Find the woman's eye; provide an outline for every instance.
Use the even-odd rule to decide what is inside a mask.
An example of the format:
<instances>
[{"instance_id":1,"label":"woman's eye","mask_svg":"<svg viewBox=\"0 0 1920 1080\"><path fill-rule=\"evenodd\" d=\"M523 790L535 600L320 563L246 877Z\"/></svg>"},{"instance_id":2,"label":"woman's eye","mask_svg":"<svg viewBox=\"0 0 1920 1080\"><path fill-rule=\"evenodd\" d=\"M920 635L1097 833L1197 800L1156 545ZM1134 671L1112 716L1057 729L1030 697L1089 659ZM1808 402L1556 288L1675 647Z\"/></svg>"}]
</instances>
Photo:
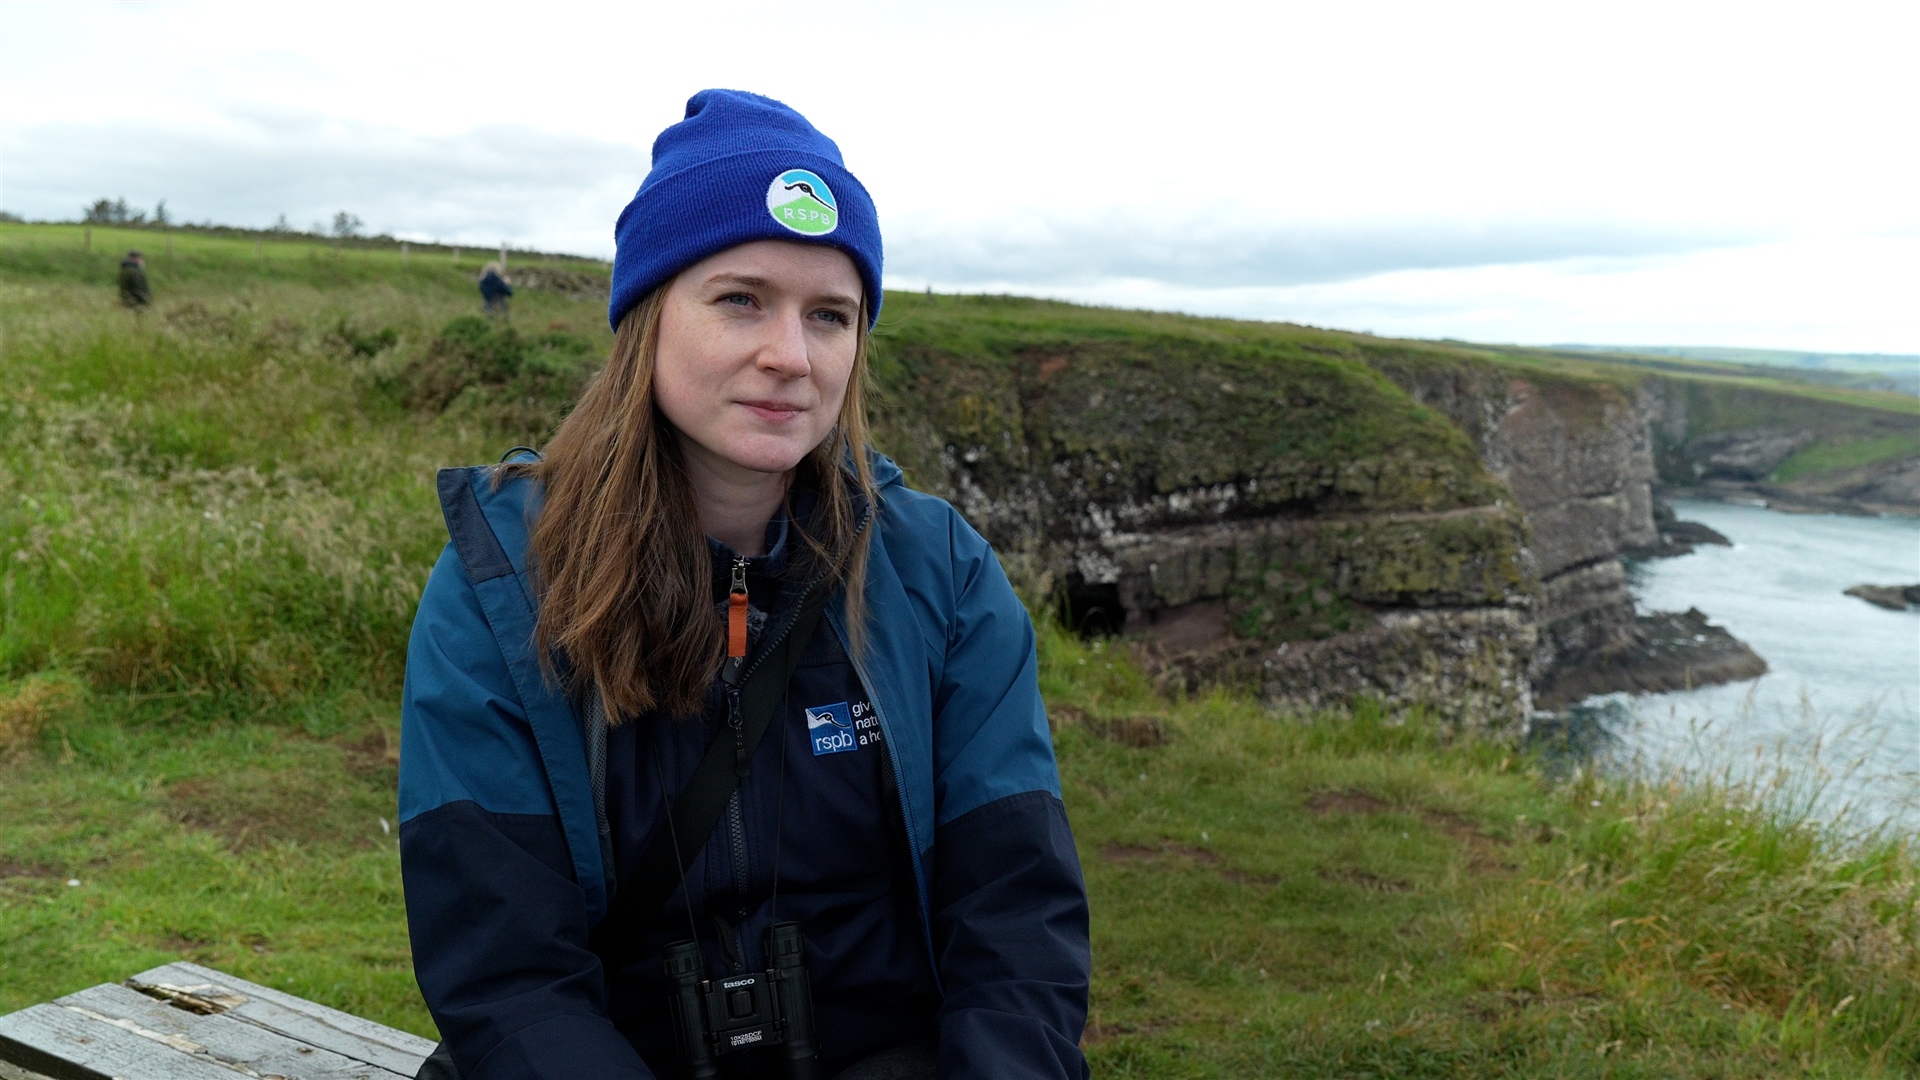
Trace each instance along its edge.
<instances>
[{"instance_id":1,"label":"woman's eye","mask_svg":"<svg viewBox=\"0 0 1920 1080\"><path fill-rule=\"evenodd\" d=\"M738 306L749 306L753 304L753 299L750 295L743 293L735 293L724 296L721 301L723 303Z\"/></svg>"},{"instance_id":2,"label":"woman's eye","mask_svg":"<svg viewBox=\"0 0 1920 1080\"><path fill-rule=\"evenodd\" d=\"M846 325L850 323L848 316L842 312L830 309L823 309L815 313L817 317L839 325Z\"/></svg>"}]
</instances>

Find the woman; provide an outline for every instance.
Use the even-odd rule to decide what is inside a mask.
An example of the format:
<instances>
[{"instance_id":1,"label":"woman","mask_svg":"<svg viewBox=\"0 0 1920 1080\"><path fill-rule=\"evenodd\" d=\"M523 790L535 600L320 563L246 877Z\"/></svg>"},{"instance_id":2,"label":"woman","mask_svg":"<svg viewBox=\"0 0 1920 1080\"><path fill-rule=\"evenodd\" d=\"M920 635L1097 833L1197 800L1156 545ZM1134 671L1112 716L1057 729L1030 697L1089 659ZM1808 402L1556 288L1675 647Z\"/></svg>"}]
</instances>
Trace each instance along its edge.
<instances>
[{"instance_id":1,"label":"woman","mask_svg":"<svg viewBox=\"0 0 1920 1080\"><path fill-rule=\"evenodd\" d=\"M706 90L655 143L653 169L619 220L611 302L613 355L540 457L521 451L500 468L443 471L439 487L452 541L430 578L410 643L403 723L400 848L417 977L446 1042L422 1076L616 1078L657 1076L1080 1077L1089 966L1086 902L1037 687L1033 628L989 547L945 502L905 488L898 467L868 449L862 401L868 336L881 302L881 241L871 202L833 144L790 108L754 94ZM812 994L794 997L794 960L803 959Z\"/></svg>"}]
</instances>

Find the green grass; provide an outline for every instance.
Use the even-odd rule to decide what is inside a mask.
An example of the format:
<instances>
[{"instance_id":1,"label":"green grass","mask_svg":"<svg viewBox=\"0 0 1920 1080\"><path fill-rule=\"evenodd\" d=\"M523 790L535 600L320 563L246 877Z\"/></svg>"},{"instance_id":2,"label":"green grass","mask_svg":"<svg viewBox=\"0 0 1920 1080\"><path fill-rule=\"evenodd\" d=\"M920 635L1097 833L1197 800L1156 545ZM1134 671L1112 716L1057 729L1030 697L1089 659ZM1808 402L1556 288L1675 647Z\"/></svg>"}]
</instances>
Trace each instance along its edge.
<instances>
[{"instance_id":1,"label":"green grass","mask_svg":"<svg viewBox=\"0 0 1920 1080\"><path fill-rule=\"evenodd\" d=\"M1740 789L1615 784L1581 773L1549 781L1536 759L1487 743L1453 743L1424 725L1384 726L1368 708L1311 723L1279 722L1229 695L1174 703L1159 698L1124 659L1051 630L1043 637L1043 687L1052 703L1078 703L1087 717L1058 736L1064 779L1095 910L1096 986L1090 1051L1099 1076L1587 1077L1914 1075L1920 1065L1914 862L1903 845L1872 837L1843 842Z\"/></svg>"},{"instance_id":2,"label":"green grass","mask_svg":"<svg viewBox=\"0 0 1920 1080\"><path fill-rule=\"evenodd\" d=\"M1795 454L1776 469L1772 478L1784 482L1834 473L1886 461L1920 457L1920 427L1912 431L1872 438L1816 443Z\"/></svg>"},{"instance_id":3,"label":"green grass","mask_svg":"<svg viewBox=\"0 0 1920 1080\"><path fill-rule=\"evenodd\" d=\"M392 823L396 710L411 604L443 539L431 478L436 466L490 459L536 422L524 379L572 379L573 339L605 351L600 302L531 289L515 300L516 337L453 321L477 307L470 273L374 249L286 253L279 275L260 273L248 238L178 236L181 277L155 266L156 308L136 315L114 304L110 268L54 251L78 230L0 227L0 861L0 1012L184 957L426 1035L433 1030L411 980ZM1309 722L1275 719L1235 696L1164 697L1121 649L1042 626L1042 685L1056 717L1063 780L1093 904L1096 972L1088 1050L1099 1076L1578 1077L1920 1076L1920 959L1913 856L1898 842L1819 829L1747 791L1552 777L1537 759L1499 745L1455 740L1419 721L1391 727L1367 706ZM1004 366L1032 363L1035 340L1092 351L1196 338L1247 364L1270 353L1284 373L1353 365L1336 387L1379 387L1363 348L1456 362L1459 352L1312 331L995 299L890 297L887 347L902 368L939 352ZM405 404L425 372L462 381L443 412Z\"/></svg>"}]
</instances>

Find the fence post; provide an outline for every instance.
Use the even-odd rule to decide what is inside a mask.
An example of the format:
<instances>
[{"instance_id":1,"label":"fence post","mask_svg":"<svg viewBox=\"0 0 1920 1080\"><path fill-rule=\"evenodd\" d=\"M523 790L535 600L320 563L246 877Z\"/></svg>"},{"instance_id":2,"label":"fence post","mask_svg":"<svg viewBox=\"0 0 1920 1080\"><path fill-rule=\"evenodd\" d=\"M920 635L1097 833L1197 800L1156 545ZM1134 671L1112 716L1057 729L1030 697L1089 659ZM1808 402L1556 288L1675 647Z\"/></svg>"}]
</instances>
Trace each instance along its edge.
<instances>
[{"instance_id":1,"label":"fence post","mask_svg":"<svg viewBox=\"0 0 1920 1080\"><path fill-rule=\"evenodd\" d=\"M254 244L256 261L262 261L262 242L260 238L256 236Z\"/></svg>"},{"instance_id":2,"label":"fence post","mask_svg":"<svg viewBox=\"0 0 1920 1080\"><path fill-rule=\"evenodd\" d=\"M400 244L400 253L403 266L408 262L409 251L407 242L403 241Z\"/></svg>"},{"instance_id":3,"label":"fence post","mask_svg":"<svg viewBox=\"0 0 1920 1080\"><path fill-rule=\"evenodd\" d=\"M499 246L499 259L500 265L503 271L507 268L507 245L503 240Z\"/></svg>"},{"instance_id":4,"label":"fence post","mask_svg":"<svg viewBox=\"0 0 1920 1080\"><path fill-rule=\"evenodd\" d=\"M173 253L173 236L170 229L165 235L165 252L168 259L171 260Z\"/></svg>"},{"instance_id":5,"label":"fence post","mask_svg":"<svg viewBox=\"0 0 1920 1080\"><path fill-rule=\"evenodd\" d=\"M91 250L91 226L83 228L83 251L90 254Z\"/></svg>"}]
</instances>

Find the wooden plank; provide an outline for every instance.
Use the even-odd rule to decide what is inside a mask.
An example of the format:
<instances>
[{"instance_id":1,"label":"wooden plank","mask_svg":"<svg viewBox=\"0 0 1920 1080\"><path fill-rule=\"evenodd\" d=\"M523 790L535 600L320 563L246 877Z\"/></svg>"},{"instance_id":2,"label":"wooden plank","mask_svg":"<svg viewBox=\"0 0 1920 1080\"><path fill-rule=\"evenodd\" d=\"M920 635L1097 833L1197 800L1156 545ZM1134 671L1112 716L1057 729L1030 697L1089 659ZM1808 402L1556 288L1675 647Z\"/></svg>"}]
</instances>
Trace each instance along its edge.
<instances>
[{"instance_id":1,"label":"wooden plank","mask_svg":"<svg viewBox=\"0 0 1920 1080\"><path fill-rule=\"evenodd\" d=\"M406 1076L301 1042L225 1014L206 1015L183 1009L123 986L103 984L56 1000L53 1004L82 1013L164 1043L180 1051L204 1057L252 1075L285 1077L289 1080L412 1080Z\"/></svg>"},{"instance_id":2,"label":"wooden plank","mask_svg":"<svg viewBox=\"0 0 1920 1080\"><path fill-rule=\"evenodd\" d=\"M144 993L169 999L182 1006L240 1019L292 1039L411 1078L436 1045L429 1040L191 963L176 962L146 971L127 980L127 985Z\"/></svg>"},{"instance_id":3,"label":"wooden plank","mask_svg":"<svg viewBox=\"0 0 1920 1080\"><path fill-rule=\"evenodd\" d=\"M194 1056L170 1045L55 1004L40 1004L0 1018L0 1057L59 1080L236 1080L240 1073L206 1058Z\"/></svg>"}]
</instances>

